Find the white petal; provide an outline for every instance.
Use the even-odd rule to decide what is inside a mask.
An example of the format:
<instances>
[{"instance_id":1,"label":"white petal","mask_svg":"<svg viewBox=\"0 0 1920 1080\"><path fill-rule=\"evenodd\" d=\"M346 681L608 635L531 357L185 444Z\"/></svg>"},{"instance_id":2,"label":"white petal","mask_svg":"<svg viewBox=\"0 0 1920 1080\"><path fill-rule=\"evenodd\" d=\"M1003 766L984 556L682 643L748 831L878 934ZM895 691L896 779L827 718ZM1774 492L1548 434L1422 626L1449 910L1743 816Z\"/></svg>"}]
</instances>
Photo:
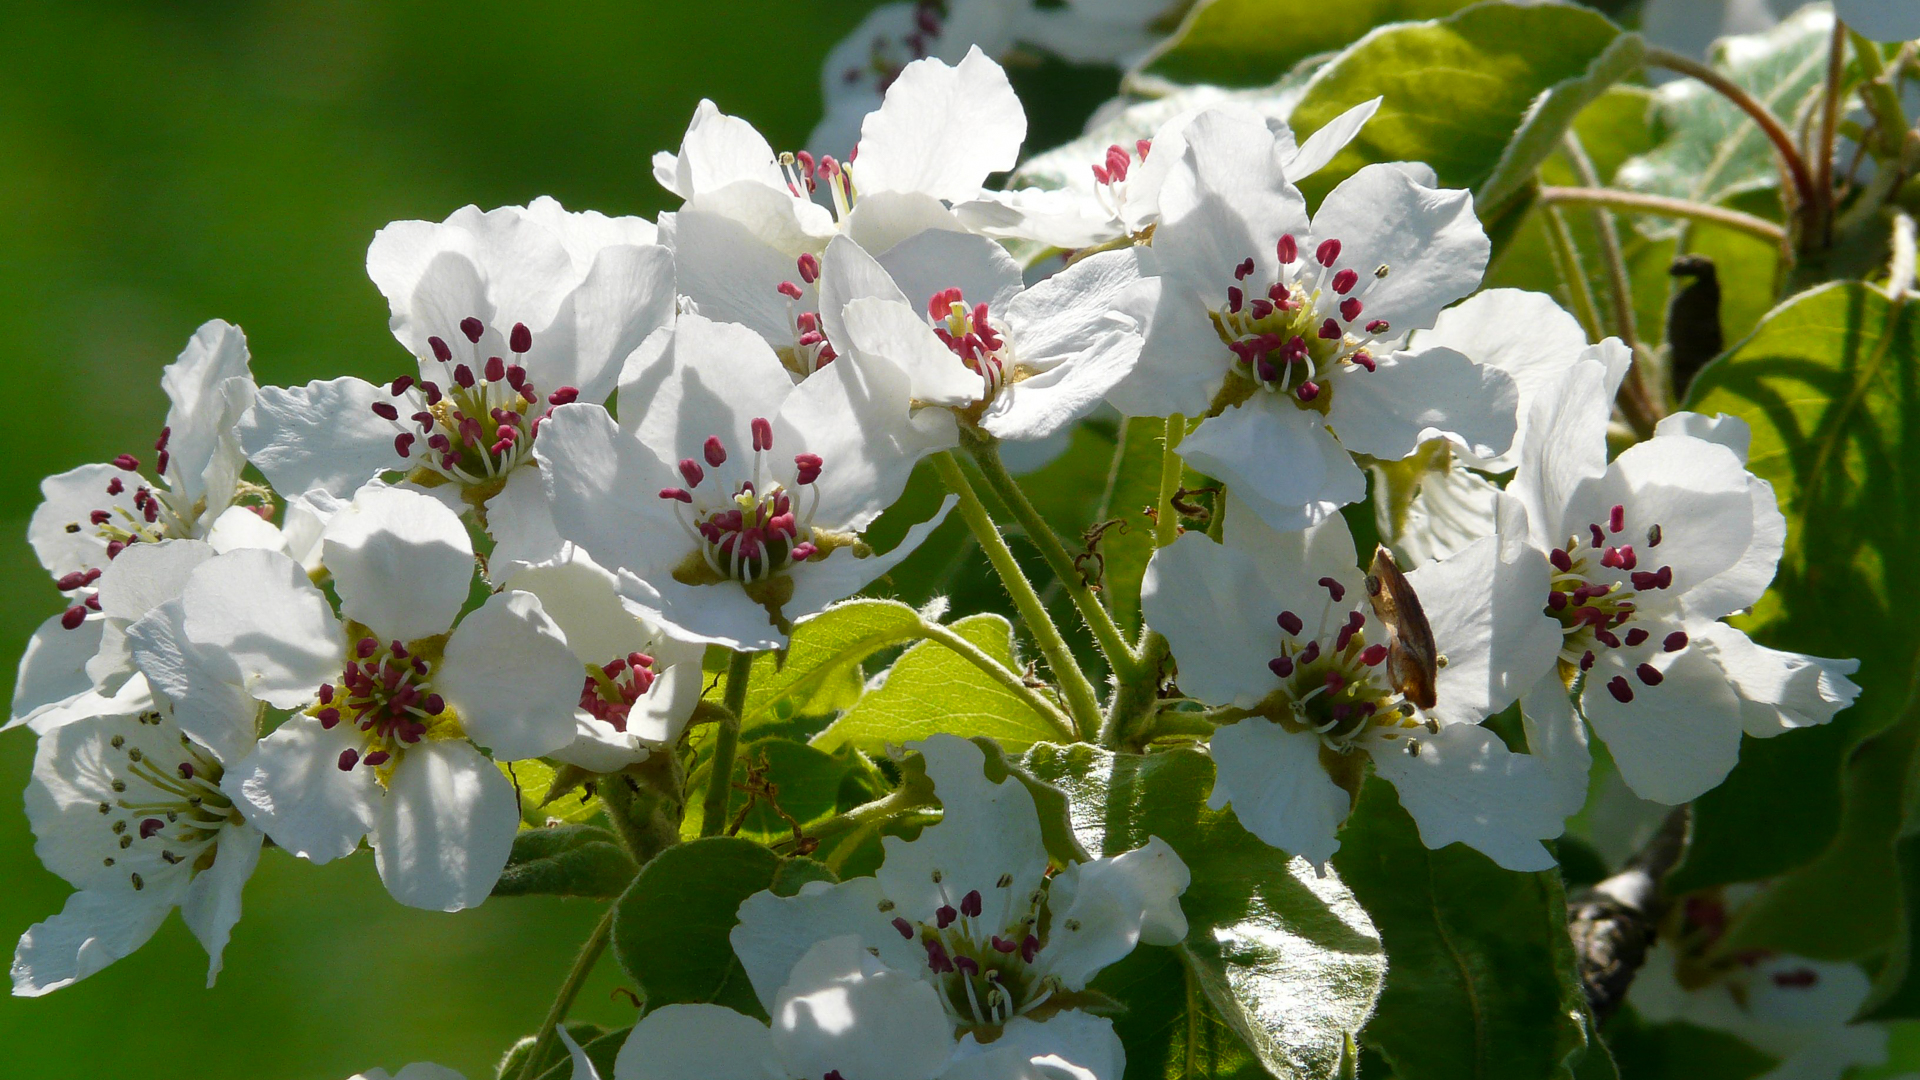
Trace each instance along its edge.
<instances>
[{"instance_id":1,"label":"white petal","mask_svg":"<svg viewBox=\"0 0 1920 1080\"><path fill-rule=\"evenodd\" d=\"M855 299L870 298L891 301L912 309L916 304L900 289L886 269L865 249L848 237L841 235L830 240L821 261L821 279L818 286L820 311L823 327L831 342L844 352L852 347L841 314L847 304Z\"/></svg>"},{"instance_id":2,"label":"white petal","mask_svg":"<svg viewBox=\"0 0 1920 1080\"><path fill-rule=\"evenodd\" d=\"M1611 507L1624 506L1624 531L1619 535L1636 548L1637 557L1647 570L1663 565L1672 567L1673 588L1645 597L1642 603L1676 600L1703 618L1726 614L1728 602L1753 591L1754 581L1777 556L1766 540L1784 536L1784 522L1775 510L1769 527L1757 528L1751 479L1733 453L1722 446L1687 437L1661 437L1632 446L1618 456L1603 477L1585 482L1572 494L1559 543L1565 543L1565 533L1587 532L1589 523L1609 528ZM1660 525L1663 540L1658 548L1644 546L1649 528Z\"/></svg>"},{"instance_id":3,"label":"white petal","mask_svg":"<svg viewBox=\"0 0 1920 1080\"><path fill-rule=\"evenodd\" d=\"M233 764L252 750L257 736L255 703L241 687L239 670L225 654L196 645L185 635L183 603L176 600L160 606L128 628L127 636L133 660L153 689L172 703L172 715L180 729L211 750L222 763Z\"/></svg>"},{"instance_id":4,"label":"white petal","mask_svg":"<svg viewBox=\"0 0 1920 1080\"><path fill-rule=\"evenodd\" d=\"M141 519L132 501L140 482L126 483L131 475L110 464L90 464L44 478L40 484L43 499L28 524L28 538L44 568L55 577L108 564L105 541L89 520L94 510L108 510L118 524ZM120 478L124 489L116 497L106 494L110 483Z\"/></svg>"},{"instance_id":5,"label":"white petal","mask_svg":"<svg viewBox=\"0 0 1920 1080\"><path fill-rule=\"evenodd\" d=\"M855 355L835 361L794 388L773 419L775 462L790 462L792 454L805 449L824 459L817 485L820 500L812 518L817 526L862 530L901 494L918 458L956 445L958 435L952 424L922 426L916 423L907 406L909 389L899 368Z\"/></svg>"},{"instance_id":6,"label":"white petal","mask_svg":"<svg viewBox=\"0 0 1920 1080\"><path fill-rule=\"evenodd\" d=\"M1651 643L1640 649L1605 649L1587 675L1580 706L1598 738L1604 741L1626 785L1643 798L1670 805L1689 801L1720 783L1737 762L1742 734L1742 708L1725 672L1706 649L1690 647L1674 653L1659 652L1659 644L1675 626L1649 625ZM1659 686L1648 686L1634 669L1639 663L1649 663L1664 676ZM1629 702L1619 702L1610 686L1622 687L1632 695ZM1691 638L1698 625L1685 627Z\"/></svg>"},{"instance_id":7,"label":"white petal","mask_svg":"<svg viewBox=\"0 0 1920 1080\"><path fill-rule=\"evenodd\" d=\"M554 525L544 485L537 468L521 467L511 471L502 490L489 501L488 529L496 544L489 558L489 568L496 578L505 577L522 568L547 563L561 556L565 544Z\"/></svg>"},{"instance_id":8,"label":"white petal","mask_svg":"<svg viewBox=\"0 0 1920 1080\"><path fill-rule=\"evenodd\" d=\"M937 735L908 747L921 752L942 807L942 821L923 830L914 841L884 836L885 859L876 876L887 896L897 904L901 915L912 921L931 921L936 909L947 904L957 907L968 893L979 891L985 910L1000 910L1005 897L1023 898L1039 886L1048 862L1032 797L1018 780L1010 777L992 783L984 773L984 754L977 745L955 736Z\"/></svg>"},{"instance_id":9,"label":"white petal","mask_svg":"<svg viewBox=\"0 0 1920 1080\"><path fill-rule=\"evenodd\" d=\"M724 113L710 100L702 99L683 137L677 157L673 157L672 183L660 176L663 186L685 198L741 180L748 180L774 188L783 188L785 183L769 142L747 121Z\"/></svg>"},{"instance_id":10,"label":"white petal","mask_svg":"<svg viewBox=\"0 0 1920 1080\"><path fill-rule=\"evenodd\" d=\"M604 401L614 389L624 360L649 334L671 321L675 294L675 267L672 253L660 245L610 245L599 252L586 276L562 304L552 323L533 335L533 349L523 361L541 393L567 385L578 390L581 401Z\"/></svg>"},{"instance_id":11,"label":"white petal","mask_svg":"<svg viewBox=\"0 0 1920 1080\"><path fill-rule=\"evenodd\" d=\"M601 1080L596 1067L582 1048L567 1030L565 1024L559 1024L555 1030L571 1059L573 1071L573 1080Z\"/></svg>"},{"instance_id":12,"label":"white petal","mask_svg":"<svg viewBox=\"0 0 1920 1080\"><path fill-rule=\"evenodd\" d=\"M1397 531L1388 517L1390 512L1384 501L1376 505L1376 518L1382 535L1392 537L1391 546L1406 565L1416 565L1453 555L1483 537L1494 535L1498 528L1496 509L1503 494L1502 489L1481 475L1455 462L1444 470L1425 473ZM1522 522L1517 538L1524 543L1529 538L1521 508ZM1518 501L1507 495L1506 501L1518 507Z\"/></svg>"},{"instance_id":13,"label":"white petal","mask_svg":"<svg viewBox=\"0 0 1920 1080\"><path fill-rule=\"evenodd\" d=\"M126 549L106 567L98 583L101 612L111 618L126 621L136 620L158 605L178 597L184 589L191 572L216 554L214 548L206 542L194 540L170 540L155 544L136 544Z\"/></svg>"},{"instance_id":14,"label":"white petal","mask_svg":"<svg viewBox=\"0 0 1920 1080\"><path fill-rule=\"evenodd\" d=\"M1366 281L1382 264L1390 268L1389 276L1369 293L1365 307L1374 317L1388 320L1397 333L1431 327L1442 309L1477 288L1490 258L1490 243L1474 214L1471 194L1465 190L1428 188L1389 164L1364 166L1329 193L1313 217L1312 234L1316 241L1339 239L1343 247L1331 270L1353 269Z\"/></svg>"},{"instance_id":15,"label":"white petal","mask_svg":"<svg viewBox=\"0 0 1920 1080\"><path fill-rule=\"evenodd\" d=\"M698 197L675 216L675 257L678 288L696 303L705 317L744 324L773 344L791 347L795 340L794 315L813 308L813 286L805 284L795 262L800 253L819 251L820 244L796 215L794 201L789 195L754 184L741 184ZM784 281L802 287L802 299L791 301L778 290Z\"/></svg>"},{"instance_id":16,"label":"white petal","mask_svg":"<svg viewBox=\"0 0 1920 1080\"><path fill-rule=\"evenodd\" d=\"M260 743L256 751L229 770L220 785L243 811L249 822L294 854L320 864L350 854L373 827L381 793L371 770L360 768L344 771L338 765L343 750L359 750L358 732L343 723L328 731L316 720L303 716L290 719Z\"/></svg>"},{"instance_id":17,"label":"white petal","mask_svg":"<svg viewBox=\"0 0 1920 1080\"><path fill-rule=\"evenodd\" d=\"M598 405L578 404L560 406L549 415L534 446L557 534L586 551L601 566L671 581L666 572L693 548L685 529L675 518L671 504L657 496L662 487L678 486L685 481L665 462L634 437L618 429L610 415Z\"/></svg>"},{"instance_id":18,"label":"white petal","mask_svg":"<svg viewBox=\"0 0 1920 1080\"><path fill-rule=\"evenodd\" d=\"M1231 803L1240 825L1269 845L1323 867L1339 847L1337 832L1352 806L1349 795L1332 781L1320 761L1321 739L1309 733L1293 733L1264 718L1252 717L1215 730L1208 745L1216 767L1216 777L1208 805L1217 810Z\"/></svg>"},{"instance_id":19,"label":"white petal","mask_svg":"<svg viewBox=\"0 0 1920 1080\"><path fill-rule=\"evenodd\" d=\"M964 407L978 401L987 389L981 375L969 369L961 359L938 339L925 317L909 307L882 299L864 298L850 301L840 314L848 342L855 350L899 367L908 374L914 400L937 405Z\"/></svg>"},{"instance_id":20,"label":"white petal","mask_svg":"<svg viewBox=\"0 0 1920 1080\"><path fill-rule=\"evenodd\" d=\"M538 598L547 617L557 625L580 664L600 664L632 652L646 652L654 642L655 632L622 605L615 590L615 577L582 556L567 560L518 571L505 581L506 589L523 591Z\"/></svg>"},{"instance_id":21,"label":"white petal","mask_svg":"<svg viewBox=\"0 0 1920 1080\"><path fill-rule=\"evenodd\" d=\"M40 996L79 981L136 950L148 940L173 908L170 902L158 896L148 897L135 892L80 891L71 895L61 913L31 927L21 937L11 968L15 996Z\"/></svg>"},{"instance_id":22,"label":"white petal","mask_svg":"<svg viewBox=\"0 0 1920 1080\"><path fill-rule=\"evenodd\" d=\"M1025 1017L1014 1017L1004 1027L999 1038L982 1046L970 1032L957 1046L954 1062L940 1074L939 1080L1120 1080L1125 1070L1125 1050L1109 1019L1076 1010L1065 1010L1040 1023Z\"/></svg>"},{"instance_id":23,"label":"white petal","mask_svg":"<svg viewBox=\"0 0 1920 1080\"><path fill-rule=\"evenodd\" d=\"M1764 738L1795 729L1828 723L1838 711L1852 705L1860 689L1848 676L1858 671L1860 661L1849 659L1836 660L1770 649L1753 642L1746 634L1721 622L1691 624L1695 642L1707 645L1731 681L1742 702L1743 728L1748 735Z\"/></svg>"},{"instance_id":24,"label":"white petal","mask_svg":"<svg viewBox=\"0 0 1920 1080\"><path fill-rule=\"evenodd\" d=\"M822 1076L836 1071L846 1080L932 1080L952 1053L952 1025L932 983L886 968L864 950L857 937L843 936L816 944L794 967L792 980L779 994L771 1011L774 1046L790 1075L802 1077Z\"/></svg>"},{"instance_id":25,"label":"white petal","mask_svg":"<svg viewBox=\"0 0 1920 1080\"><path fill-rule=\"evenodd\" d=\"M854 177L861 194L872 192L919 192L952 202L975 196L990 173L1012 169L1027 131L1025 114L1003 70L976 47L954 67L932 57L907 64L888 89L881 108L868 115L862 126Z\"/></svg>"},{"instance_id":26,"label":"white petal","mask_svg":"<svg viewBox=\"0 0 1920 1080\"><path fill-rule=\"evenodd\" d=\"M507 590L492 595L481 607L463 618L448 641L441 664L431 681L457 713L468 735L502 761L535 757L565 746L574 735L573 711L582 690L583 670L558 626L547 615L539 598L532 593Z\"/></svg>"},{"instance_id":27,"label":"white petal","mask_svg":"<svg viewBox=\"0 0 1920 1080\"><path fill-rule=\"evenodd\" d=\"M1759 601L1774 578L1783 551L1787 528L1772 487L1768 482L1750 475L1746 479L1751 505L1752 537L1733 565L1687 592L1684 599L1689 611L1704 618L1716 618L1748 608Z\"/></svg>"},{"instance_id":28,"label":"white petal","mask_svg":"<svg viewBox=\"0 0 1920 1080\"><path fill-rule=\"evenodd\" d=\"M394 898L405 905L432 910L454 911L478 905L487 898L506 863L520 821L515 788L496 766L464 740L425 741L405 750L395 768L384 799L380 801L373 839L380 876Z\"/></svg>"},{"instance_id":29,"label":"white petal","mask_svg":"<svg viewBox=\"0 0 1920 1080\"><path fill-rule=\"evenodd\" d=\"M1555 792L1553 812L1564 818L1579 812L1586 804L1592 760L1585 723L1576 715L1567 689L1556 671L1544 677L1521 697L1522 720L1529 752L1543 763L1551 777Z\"/></svg>"},{"instance_id":30,"label":"white petal","mask_svg":"<svg viewBox=\"0 0 1920 1080\"><path fill-rule=\"evenodd\" d=\"M1476 723L1506 707L1556 667L1561 641L1561 624L1544 613L1542 602L1548 591L1549 568L1544 556L1530 547L1520 547L1501 558L1499 538L1488 536L1448 559L1418 567L1406 574L1432 627L1436 647L1447 660L1436 679L1437 705L1427 712L1444 723Z\"/></svg>"},{"instance_id":31,"label":"white petal","mask_svg":"<svg viewBox=\"0 0 1920 1080\"><path fill-rule=\"evenodd\" d=\"M1089 339L1080 355L1053 358L1054 365L1003 388L980 419L980 427L995 437L1006 441L1033 442L1047 439L1098 409L1108 393L1135 369L1143 342L1137 332L1117 330Z\"/></svg>"},{"instance_id":32,"label":"white petal","mask_svg":"<svg viewBox=\"0 0 1920 1080\"><path fill-rule=\"evenodd\" d=\"M1198 288L1167 277L1155 276L1142 283L1139 299L1152 309L1141 354L1133 370L1106 396L1115 409L1126 416L1203 415L1224 383L1231 357L1222 345ZM1151 270L1160 268L1149 252L1141 254L1142 265Z\"/></svg>"},{"instance_id":33,"label":"white petal","mask_svg":"<svg viewBox=\"0 0 1920 1080\"><path fill-rule=\"evenodd\" d=\"M241 912L241 891L257 864L263 838L262 834L251 827L238 826L224 829L217 845L214 864L195 876L181 905L182 919L209 954L208 988L212 987L223 965L223 952Z\"/></svg>"},{"instance_id":34,"label":"white petal","mask_svg":"<svg viewBox=\"0 0 1920 1080\"><path fill-rule=\"evenodd\" d=\"M1439 435L1463 446L1477 459L1493 458L1509 449L1514 438L1517 395L1512 378L1495 368L1477 363L1450 348L1433 347L1413 353L1399 352L1380 359L1374 372L1343 364L1333 384L1330 423L1347 450L1394 462L1409 455L1425 440Z\"/></svg>"},{"instance_id":35,"label":"white petal","mask_svg":"<svg viewBox=\"0 0 1920 1080\"><path fill-rule=\"evenodd\" d=\"M280 493L301 493L317 488L344 499L381 471L405 467L395 448L396 425L371 413L371 406L390 397L386 389L356 378L344 377L294 388L262 387L251 410L240 420L239 436L248 458Z\"/></svg>"},{"instance_id":36,"label":"white petal","mask_svg":"<svg viewBox=\"0 0 1920 1080\"><path fill-rule=\"evenodd\" d=\"M181 597L184 633L195 646L224 653L237 669L239 685L250 695L286 710L305 704L321 684L339 673L347 643L325 597L312 583L303 567L283 554L257 550L239 550L206 562L193 572Z\"/></svg>"},{"instance_id":37,"label":"white petal","mask_svg":"<svg viewBox=\"0 0 1920 1080\"><path fill-rule=\"evenodd\" d=\"M1255 260L1253 280L1271 280L1277 269L1276 241L1285 233L1304 237L1309 228L1304 199L1290 182L1279 162L1291 146L1281 146L1260 116L1243 109L1211 109L1196 116L1184 129L1185 151L1167 174L1158 198L1161 220L1153 240L1154 259L1164 272L1214 304L1223 303L1236 266L1249 256Z\"/></svg>"},{"instance_id":38,"label":"white petal","mask_svg":"<svg viewBox=\"0 0 1920 1080\"><path fill-rule=\"evenodd\" d=\"M1210 704L1251 708L1278 686L1267 663L1280 654L1281 636L1275 620L1286 604L1266 588L1252 561L1243 551L1211 542L1204 534L1192 531L1154 554L1148 565L1142 585L1141 604L1146 623L1167 638L1179 667L1179 682L1184 692Z\"/></svg>"},{"instance_id":39,"label":"white petal","mask_svg":"<svg viewBox=\"0 0 1920 1080\"><path fill-rule=\"evenodd\" d=\"M615 1062L615 1080L683 1080L695 1076L717 1080L792 1080L791 1075L778 1064L768 1028L758 1021L721 1006L670 1004L649 1013L632 1029Z\"/></svg>"},{"instance_id":40,"label":"white petal","mask_svg":"<svg viewBox=\"0 0 1920 1080\"><path fill-rule=\"evenodd\" d=\"M1286 174L1295 181L1317 172L1327 164L1356 137L1361 129L1376 113L1383 99L1377 97L1350 108L1321 127L1305 140L1291 156L1282 160Z\"/></svg>"},{"instance_id":41,"label":"white petal","mask_svg":"<svg viewBox=\"0 0 1920 1080\"><path fill-rule=\"evenodd\" d=\"M1604 371L1597 362L1575 364L1558 382L1535 399L1528 421L1529 441L1521 447L1517 471L1507 490L1524 505L1536 546L1546 551L1566 543L1564 524L1574 491L1583 481L1606 473L1606 429L1611 413L1612 397L1604 388Z\"/></svg>"},{"instance_id":42,"label":"white petal","mask_svg":"<svg viewBox=\"0 0 1920 1080\"><path fill-rule=\"evenodd\" d=\"M220 513L208 530L206 540L217 554L245 548L281 551L287 551L287 541L281 530L246 506L230 506Z\"/></svg>"},{"instance_id":43,"label":"white petal","mask_svg":"<svg viewBox=\"0 0 1920 1080\"><path fill-rule=\"evenodd\" d=\"M44 620L30 638L17 671L9 721L0 732L25 723L43 708L72 698L92 688L93 683L86 670L87 663L98 649L104 622L98 619L88 620L72 631L62 627L60 614Z\"/></svg>"},{"instance_id":44,"label":"white petal","mask_svg":"<svg viewBox=\"0 0 1920 1080\"><path fill-rule=\"evenodd\" d=\"M923 312L931 296L952 287L960 289L969 308L984 302L998 315L1024 288L1022 269L1003 245L985 237L944 228L927 229L890 246L878 255L878 261L912 305Z\"/></svg>"},{"instance_id":45,"label":"white petal","mask_svg":"<svg viewBox=\"0 0 1920 1080\"><path fill-rule=\"evenodd\" d=\"M938 198L925 193L900 191L878 191L863 194L842 224L844 234L869 251L885 252L908 239L931 230L961 231L961 227L957 219Z\"/></svg>"},{"instance_id":46,"label":"white petal","mask_svg":"<svg viewBox=\"0 0 1920 1080\"><path fill-rule=\"evenodd\" d=\"M697 315L684 315L677 321L660 362L642 372L638 380L622 382L621 401L645 402L645 409L629 408L622 426L669 464L687 458L702 459L705 440L718 435L730 455L750 455L749 422L756 417L772 418L794 389L791 378L767 343L743 326L712 321ZM639 493L642 498L654 499L656 489Z\"/></svg>"},{"instance_id":47,"label":"white petal","mask_svg":"<svg viewBox=\"0 0 1920 1080\"><path fill-rule=\"evenodd\" d=\"M1368 746L1377 772L1396 786L1402 804L1414 818L1424 844L1435 851L1457 840L1484 853L1505 869L1520 871L1544 870L1556 864L1540 840L1560 835L1564 819L1556 811L1556 790L1547 769L1538 759L1509 752L1496 734L1475 724L1444 725L1436 735L1413 730L1397 741L1371 741ZM1417 743L1418 753L1408 753L1408 747Z\"/></svg>"},{"instance_id":48,"label":"white petal","mask_svg":"<svg viewBox=\"0 0 1920 1080\"><path fill-rule=\"evenodd\" d=\"M1224 481L1232 492L1277 530L1301 529L1328 519L1342 506L1366 497L1366 479L1317 413L1296 408L1289 400L1264 400L1274 396L1262 393L1246 403L1204 421L1178 448L1178 453L1195 469Z\"/></svg>"},{"instance_id":49,"label":"white petal","mask_svg":"<svg viewBox=\"0 0 1920 1080\"><path fill-rule=\"evenodd\" d=\"M445 632L452 624L469 593L474 571L472 542L458 516L435 498L403 489L369 487L356 494L352 502L328 522L324 539L324 562L333 575L343 614L385 638L409 641Z\"/></svg>"},{"instance_id":50,"label":"white petal","mask_svg":"<svg viewBox=\"0 0 1920 1080\"><path fill-rule=\"evenodd\" d=\"M1488 289L1441 313L1431 330L1416 333L1413 348L1448 347L1512 377L1517 395L1516 431L1509 451L1471 462L1493 474L1516 467L1521 446L1525 444L1533 402L1558 384L1589 343L1579 323L1547 294L1511 289Z\"/></svg>"},{"instance_id":51,"label":"white petal","mask_svg":"<svg viewBox=\"0 0 1920 1080\"><path fill-rule=\"evenodd\" d=\"M917 941L903 938L891 923L892 916L881 908L887 898L880 883L873 877L853 877L842 883L810 882L792 897L780 897L767 890L753 894L738 908L738 922L728 937L762 1004L772 1011L780 989L788 983L795 966L818 942L853 934L891 967L912 971L925 964L925 953Z\"/></svg>"},{"instance_id":52,"label":"white petal","mask_svg":"<svg viewBox=\"0 0 1920 1080\"><path fill-rule=\"evenodd\" d=\"M1178 900L1191 881L1191 874L1177 853L1158 837L1151 837L1145 846L1116 856L1073 865L1053 878L1048 891L1053 930L1040 958L1047 970L1061 977L1067 990L1081 991L1099 970L1127 956L1138 943L1171 946L1185 939L1189 925Z\"/></svg>"},{"instance_id":53,"label":"white petal","mask_svg":"<svg viewBox=\"0 0 1920 1080\"><path fill-rule=\"evenodd\" d=\"M234 424L252 403L254 391L245 336L239 328L218 319L201 325L181 354L162 374L162 387L172 404L167 414L169 478L181 481L177 489L189 502L204 496L215 512L232 498L233 484L245 463L233 435Z\"/></svg>"},{"instance_id":54,"label":"white petal","mask_svg":"<svg viewBox=\"0 0 1920 1080\"><path fill-rule=\"evenodd\" d=\"M898 543L887 552L860 558L845 550L834 552L823 562L810 561L792 571L795 583L791 598L781 610L794 622L821 612L833 603L851 596L890 571L920 546L932 532L940 526L957 502L957 497L948 495L930 518L912 526Z\"/></svg>"},{"instance_id":55,"label":"white petal","mask_svg":"<svg viewBox=\"0 0 1920 1080\"><path fill-rule=\"evenodd\" d=\"M1744 464L1748 460L1751 443L1751 430L1744 419L1730 414L1717 414L1711 417L1689 411L1679 411L1662 418L1655 425L1655 436L1682 435L1720 444L1733 451Z\"/></svg>"}]
</instances>

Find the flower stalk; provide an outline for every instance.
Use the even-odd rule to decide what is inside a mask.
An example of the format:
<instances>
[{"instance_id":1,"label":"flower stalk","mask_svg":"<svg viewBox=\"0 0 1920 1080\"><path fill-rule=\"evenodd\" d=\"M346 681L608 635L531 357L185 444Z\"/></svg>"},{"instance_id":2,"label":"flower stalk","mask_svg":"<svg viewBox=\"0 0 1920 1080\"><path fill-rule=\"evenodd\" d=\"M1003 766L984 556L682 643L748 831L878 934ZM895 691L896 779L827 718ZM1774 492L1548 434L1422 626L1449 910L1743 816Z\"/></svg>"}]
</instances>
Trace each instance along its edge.
<instances>
[{"instance_id":1,"label":"flower stalk","mask_svg":"<svg viewBox=\"0 0 1920 1080\"><path fill-rule=\"evenodd\" d=\"M705 837L720 835L726 826L731 789L732 770L740 733L740 717L744 710L754 653L735 650L731 655L724 693L725 714L717 720L711 768L704 799L701 835Z\"/></svg>"}]
</instances>

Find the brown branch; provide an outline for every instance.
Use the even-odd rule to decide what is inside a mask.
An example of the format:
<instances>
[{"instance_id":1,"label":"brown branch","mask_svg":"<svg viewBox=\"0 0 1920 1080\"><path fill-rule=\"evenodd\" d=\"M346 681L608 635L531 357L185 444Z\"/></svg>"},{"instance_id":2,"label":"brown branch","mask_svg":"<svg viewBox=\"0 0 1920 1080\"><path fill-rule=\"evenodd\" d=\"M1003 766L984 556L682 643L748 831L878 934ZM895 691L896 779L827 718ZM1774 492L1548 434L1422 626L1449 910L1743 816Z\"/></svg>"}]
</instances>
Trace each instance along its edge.
<instances>
[{"instance_id":1,"label":"brown branch","mask_svg":"<svg viewBox=\"0 0 1920 1080\"><path fill-rule=\"evenodd\" d=\"M1684 852L1691 819L1689 806L1675 807L1647 846L1633 857L1622 871L1569 899L1569 931L1574 945L1580 978L1595 1019L1602 1022L1618 1009L1653 943L1668 904L1661 882Z\"/></svg>"}]
</instances>

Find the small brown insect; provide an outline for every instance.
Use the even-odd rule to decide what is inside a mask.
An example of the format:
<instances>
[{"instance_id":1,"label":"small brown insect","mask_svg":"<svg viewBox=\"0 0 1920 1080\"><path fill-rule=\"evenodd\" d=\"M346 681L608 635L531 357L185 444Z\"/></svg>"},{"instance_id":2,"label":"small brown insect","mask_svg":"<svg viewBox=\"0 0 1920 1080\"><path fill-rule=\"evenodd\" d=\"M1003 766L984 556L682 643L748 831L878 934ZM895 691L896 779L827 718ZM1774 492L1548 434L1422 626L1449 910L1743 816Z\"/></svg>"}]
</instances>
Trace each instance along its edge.
<instances>
[{"instance_id":1,"label":"small brown insect","mask_svg":"<svg viewBox=\"0 0 1920 1080\"><path fill-rule=\"evenodd\" d=\"M1436 702L1437 650L1430 625L1416 594L1386 547L1377 546L1366 581L1369 598L1375 614L1387 628L1389 635L1387 665L1388 675L1395 689L1420 708L1432 708Z\"/></svg>"}]
</instances>

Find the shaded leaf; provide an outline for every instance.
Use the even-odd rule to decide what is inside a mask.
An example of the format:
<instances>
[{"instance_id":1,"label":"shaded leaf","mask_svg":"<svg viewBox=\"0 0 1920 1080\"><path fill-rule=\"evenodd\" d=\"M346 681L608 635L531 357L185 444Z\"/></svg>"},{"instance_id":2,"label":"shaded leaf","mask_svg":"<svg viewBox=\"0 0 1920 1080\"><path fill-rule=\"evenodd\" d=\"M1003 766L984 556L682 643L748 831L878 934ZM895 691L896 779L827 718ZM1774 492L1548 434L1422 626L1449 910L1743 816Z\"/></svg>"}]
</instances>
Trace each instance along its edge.
<instances>
[{"instance_id":1,"label":"shaded leaf","mask_svg":"<svg viewBox=\"0 0 1920 1080\"><path fill-rule=\"evenodd\" d=\"M764 738L740 747L734 760L732 814L738 816L748 797L744 790L752 771L762 771L762 779L775 785L777 808L804 826L878 797L886 788L884 778L854 749L844 746L828 751L783 738ZM738 835L764 844L792 838L792 825L763 797L758 797L741 822ZM680 834L689 838L700 835L703 822L703 807L698 799L690 800ZM702 766L689 778L689 791L705 791L710 766Z\"/></svg>"},{"instance_id":2,"label":"shaded leaf","mask_svg":"<svg viewBox=\"0 0 1920 1080\"><path fill-rule=\"evenodd\" d=\"M765 1016L728 939L740 904L751 894L771 887L782 859L751 840L712 836L670 847L648 863L618 902L612 930L612 952L639 988L649 1010L676 1003L714 1003Z\"/></svg>"},{"instance_id":3,"label":"shaded leaf","mask_svg":"<svg viewBox=\"0 0 1920 1080\"><path fill-rule=\"evenodd\" d=\"M522 831L515 837L507 865L493 889L493 896L548 895L611 897L619 895L634 878L638 868L612 832L596 827L581 825L564 825Z\"/></svg>"},{"instance_id":4,"label":"shaded leaf","mask_svg":"<svg viewBox=\"0 0 1920 1080\"><path fill-rule=\"evenodd\" d=\"M1243 87L1262 86L1277 81L1299 63L1317 54L1335 52L1374 28L1390 23L1434 18L1455 12L1473 0L1359 0L1333 5L1307 0L1203 0L1190 11L1178 29L1137 68L1140 72L1177 83Z\"/></svg>"}]
</instances>

